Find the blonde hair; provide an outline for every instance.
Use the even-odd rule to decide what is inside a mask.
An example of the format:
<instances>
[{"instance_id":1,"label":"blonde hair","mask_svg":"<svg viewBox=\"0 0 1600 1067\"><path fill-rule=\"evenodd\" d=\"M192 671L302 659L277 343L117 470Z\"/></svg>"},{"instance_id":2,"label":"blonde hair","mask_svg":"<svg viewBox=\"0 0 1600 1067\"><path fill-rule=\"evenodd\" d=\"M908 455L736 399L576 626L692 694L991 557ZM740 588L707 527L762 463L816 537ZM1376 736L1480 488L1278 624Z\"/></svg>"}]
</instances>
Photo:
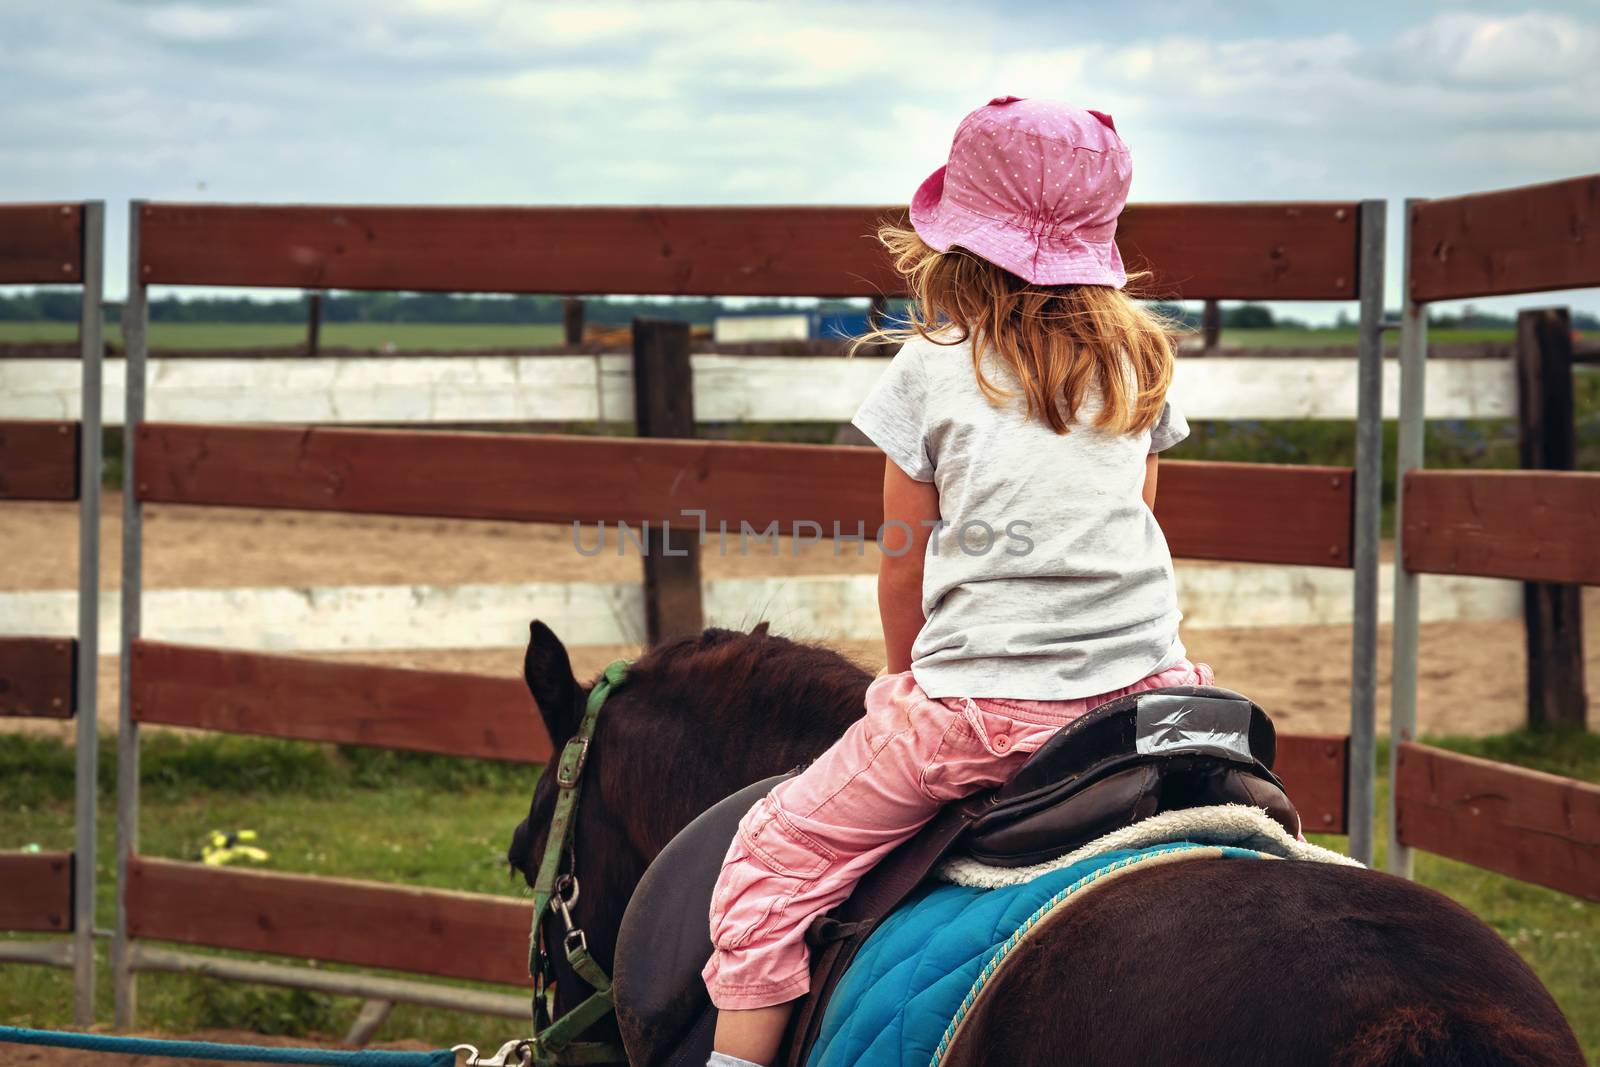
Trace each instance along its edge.
<instances>
[{"instance_id":1,"label":"blonde hair","mask_svg":"<svg viewBox=\"0 0 1600 1067\"><path fill-rule=\"evenodd\" d=\"M1123 291L1102 285L1035 285L964 250L938 252L927 245L914 230L891 222L880 227L876 235L893 256L896 269L905 277L912 300L907 322L875 328L854 343L905 342L917 336L939 345L955 345L971 338L974 369L981 391L994 403L1015 395L991 381L983 370L983 356L988 352L1015 373L1029 417L1042 418L1057 434L1064 434L1093 389L1102 400L1093 425L1113 433L1139 433L1156 425L1173 372L1173 352L1165 323ZM1129 285L1141 283L1148 275L1133 275Z\"/></svg>"}]
</instances>

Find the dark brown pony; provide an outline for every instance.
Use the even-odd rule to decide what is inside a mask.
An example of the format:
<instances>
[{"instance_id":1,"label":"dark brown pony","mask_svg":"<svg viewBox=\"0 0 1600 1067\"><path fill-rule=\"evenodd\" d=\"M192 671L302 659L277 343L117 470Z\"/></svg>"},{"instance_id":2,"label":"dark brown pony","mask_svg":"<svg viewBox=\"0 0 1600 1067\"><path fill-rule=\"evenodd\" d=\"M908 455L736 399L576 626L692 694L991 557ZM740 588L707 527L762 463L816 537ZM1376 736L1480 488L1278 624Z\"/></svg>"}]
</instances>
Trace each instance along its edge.
<instances>
[{"instance_id":1,"label":"dark brown pony","mask_svg":"<svg viewBox=\"0 0 1600 1067\"><path fill-rule=\"evenodd\" d=\"M1493 930L1446 897L1413 883L1372 871L1288 861L1196 860L1132 872L1090 895L1027 939L979 1000L946 1062L956 1067L984 1064L1348 1065L1354 1067L1413 1065L1582 1065L1577 1038L1536 976ZM661 644L633 664L626 684L608 700L590 750L578 817L575 858L583 889L575 912L597 960L610 969L623 909L649 862L690 819L735 789L796 766L823 751L861 712L869 675L836 653L769 635L763 627L749 634L715 630ZM556 634L535 621L525 659L525 678L557 750L575 731L586 695ZM530 879L547 833L555 791L548 775L535 788L529 816L515 831L508 859ZM558 962L558 1010L569 1010L588 990Z\"/></svg>"}]
</instances>

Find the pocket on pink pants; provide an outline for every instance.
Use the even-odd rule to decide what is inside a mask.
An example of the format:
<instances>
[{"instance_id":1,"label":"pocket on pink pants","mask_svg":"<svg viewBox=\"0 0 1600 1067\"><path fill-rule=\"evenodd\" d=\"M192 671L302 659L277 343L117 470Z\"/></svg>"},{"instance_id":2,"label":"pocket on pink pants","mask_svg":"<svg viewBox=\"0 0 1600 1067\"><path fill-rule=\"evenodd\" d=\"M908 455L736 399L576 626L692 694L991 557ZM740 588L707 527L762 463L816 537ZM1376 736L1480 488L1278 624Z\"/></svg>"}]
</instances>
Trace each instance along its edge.
<instances>
[{"instance_id":1,"label":"pocket on pink pants","mask_svg":"<svg viewBox=\"0 0 1600 1067\"><path fill-rule=\"evenodd\" d=\"M712 901L710 917L713 944L722 951L743 947L755 933L767 926L769 916L787 906L794 896L812 886L837 858L834 851L792 825L769 798L762 799L746 816L725 859Z\"/></svg>"}]
</instances>

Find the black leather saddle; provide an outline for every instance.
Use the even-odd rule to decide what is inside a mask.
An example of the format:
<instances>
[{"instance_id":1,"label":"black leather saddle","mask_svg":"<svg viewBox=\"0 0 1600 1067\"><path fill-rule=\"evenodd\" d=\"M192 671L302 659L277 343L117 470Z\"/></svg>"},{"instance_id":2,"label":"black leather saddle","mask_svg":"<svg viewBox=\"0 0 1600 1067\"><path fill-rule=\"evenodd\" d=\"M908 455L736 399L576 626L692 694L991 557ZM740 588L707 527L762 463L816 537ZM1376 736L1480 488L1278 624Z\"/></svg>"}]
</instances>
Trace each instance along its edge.
<instances>
[{"instance_id":1,"label":"black leather saddle","mask_svg":"<svg viewBox=\"0 0 1600 1067\"><path fill-rule=\"evenodd\" d=\"M779 775L749 785L714 805L681 830L651 864L632 895L620 928L613 971L614 1004L617 1019L631 1067L704 1067L710 1055L717 1014L700 976L713 951L709 930L710 901L722 864L739 823L750 808L787 775Z\"/></svg>"},{"instance_id":2,"label":"black leather saddle","mask_svg":"<svg viewBox=\"0 0 1600 1067\"><path fill-rule=\"evenodd\" d=\"M812 990L793 1016L785 1063L797 1067L805 1062L831 991L876 922L889 913L948 855L965 852L992 866L1024 866L1059 857L1108 833L1165 811L1232 803L1262 808L1292 834L1299 831L1299 818L1274 773L1275 731L1267 714L1247 697L1223 688L1187 686L1141 692L1106 703L1069 724L1034 754L1007 785L949 806L867 875L846 903L813 923L807 937L812 949ZM650 866L629 903L620 931L614 973L617 1019L633 1067L701 1067L709 1057L716 1016L699 975L711 952L708 905L725 855L742 816L785 775L748 786L707 810L680 833Z\"/></svg>"}]
</instances>

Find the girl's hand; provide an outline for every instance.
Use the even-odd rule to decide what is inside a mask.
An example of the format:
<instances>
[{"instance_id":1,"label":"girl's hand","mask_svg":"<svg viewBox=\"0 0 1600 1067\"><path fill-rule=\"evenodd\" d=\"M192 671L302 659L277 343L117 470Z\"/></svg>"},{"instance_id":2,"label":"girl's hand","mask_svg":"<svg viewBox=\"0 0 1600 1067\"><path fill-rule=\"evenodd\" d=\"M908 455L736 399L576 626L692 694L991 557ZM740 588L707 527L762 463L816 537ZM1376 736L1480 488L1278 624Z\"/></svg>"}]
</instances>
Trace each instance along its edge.
<instances>
[{"instance_id":1,"label":"girl's hand","mask_svg":"<svg viewBox=\"0 0 1600 1067\"><path fill-rule=\"evenodd\" d=\"M894 461L886 459L884 485L884 525L879 545L881 557L878 587L879 608L884 631L888 673L901 673L910 669L912 645L925 622L922 606L923 572L927 543L940 517L939 500L936 485L911 479Z\"/></svg>"}]
</instances>

